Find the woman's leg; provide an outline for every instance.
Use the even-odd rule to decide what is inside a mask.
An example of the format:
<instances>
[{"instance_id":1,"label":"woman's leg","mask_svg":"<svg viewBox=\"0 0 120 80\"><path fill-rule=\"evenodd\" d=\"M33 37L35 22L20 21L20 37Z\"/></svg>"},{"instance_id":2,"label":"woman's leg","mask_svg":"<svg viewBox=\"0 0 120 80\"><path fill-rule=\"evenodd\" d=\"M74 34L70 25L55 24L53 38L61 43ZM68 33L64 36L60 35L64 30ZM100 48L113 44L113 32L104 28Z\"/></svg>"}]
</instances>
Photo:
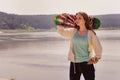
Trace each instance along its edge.
<instances>
[{"instance_id":1,"label":"woman's leg","mask_svg":"<svg viewBox=\"0 0 120 80\"><path fill-rule=\"evenodd\" d=\"M91 64L90 65L86 63L86 65L85 63L82 67L82 72L85 79L86 80L95 80L95 71L94 66L95 65Z\"/></svg>"},{"instance_id":2,"label":"woman's leg","mask_svg":"<svg viewBox=\"0 0 120 80\"><path fill-rule=\"evenodd\" d=\"M79 63L75 63L71 62L70 65L70 73L69 77L70 75L70 80L80 80L81 72L81 71Z\"/></svg>"}]
</instances>

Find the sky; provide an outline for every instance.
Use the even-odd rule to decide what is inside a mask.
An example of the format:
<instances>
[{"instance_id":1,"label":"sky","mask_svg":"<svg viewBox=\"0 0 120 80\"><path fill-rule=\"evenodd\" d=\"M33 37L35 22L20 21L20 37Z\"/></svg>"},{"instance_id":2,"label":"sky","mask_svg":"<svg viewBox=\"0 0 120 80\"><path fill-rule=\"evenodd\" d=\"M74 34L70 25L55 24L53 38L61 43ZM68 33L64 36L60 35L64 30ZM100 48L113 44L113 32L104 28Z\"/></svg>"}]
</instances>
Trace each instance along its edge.
<instances>
[{"instance_id":1,"label":"sky","mask_svg":"<svg viewBox=\"0 0 120 80\"><path fill-rule=\"evenodd\" d=\"M109 14L120 14L120 0L0 0L0 11L13 14L27 15L28 13L28 15L41 14L52 14L69 13L74 14L80 11L85 12L91 15Z\"/></svg>"}]
</instances>

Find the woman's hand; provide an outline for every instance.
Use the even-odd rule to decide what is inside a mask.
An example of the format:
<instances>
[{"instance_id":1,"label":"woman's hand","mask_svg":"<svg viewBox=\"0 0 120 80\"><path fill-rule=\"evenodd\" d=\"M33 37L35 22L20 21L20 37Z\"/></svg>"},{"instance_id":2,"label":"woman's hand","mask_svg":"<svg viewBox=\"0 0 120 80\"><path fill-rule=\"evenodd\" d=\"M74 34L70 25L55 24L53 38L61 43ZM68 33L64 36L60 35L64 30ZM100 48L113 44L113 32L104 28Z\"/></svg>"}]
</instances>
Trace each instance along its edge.
<instances>
[{"instance_id":1,"label":"woman's hand","mask_svg":"<svg viewBox=\"0 0 120 80\"><path fill-rule=\"evenodd\" d=\"M87 64L96 64L99 60L101 58L97 57L94 57L90 59Z\"/></svg>"}]
</instances>

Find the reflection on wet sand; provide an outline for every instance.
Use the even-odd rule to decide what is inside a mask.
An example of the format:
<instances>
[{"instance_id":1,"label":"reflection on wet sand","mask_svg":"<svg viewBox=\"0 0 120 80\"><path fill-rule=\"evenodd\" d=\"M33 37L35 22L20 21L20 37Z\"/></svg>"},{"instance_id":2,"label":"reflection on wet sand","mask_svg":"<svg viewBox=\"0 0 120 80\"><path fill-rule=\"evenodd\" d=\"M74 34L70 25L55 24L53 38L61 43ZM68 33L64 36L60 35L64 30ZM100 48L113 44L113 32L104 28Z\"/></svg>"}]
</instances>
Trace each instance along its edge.
<instances>
[{"instance_id":1,"label":"reflection on wet sand","mask_svg":"<svg viewBox=\"0 0 120 80\"><path fill-rule=\"evenodd\" d=\"M69 41L61 36L55 32L33 32L29 33L1 33L0 36L0 65L0 77L10 78L13 77L17 79L15 80L49 80L47 79L54 80L64 80L68 80L69 78L69 63L67 60L67 54L69 47ZM120 63L120 52L119 47L120 43L120 31L118 30L108 30L106 31L102 30L100 31L96 31L98 36L99 36L101 43L103 47L103 56L101 60L98 64L95 64L96 72L96 79L99 80L119 80L119 75L120 69L119 71Z\"/></svg>"}]
</instances>

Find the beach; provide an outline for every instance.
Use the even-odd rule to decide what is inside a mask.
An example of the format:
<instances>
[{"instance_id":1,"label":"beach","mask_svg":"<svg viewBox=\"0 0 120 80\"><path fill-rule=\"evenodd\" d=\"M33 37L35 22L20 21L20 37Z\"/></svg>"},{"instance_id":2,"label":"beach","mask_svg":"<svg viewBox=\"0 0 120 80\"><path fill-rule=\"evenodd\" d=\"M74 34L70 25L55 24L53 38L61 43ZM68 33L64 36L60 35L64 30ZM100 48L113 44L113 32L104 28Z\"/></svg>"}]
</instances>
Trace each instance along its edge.
<instances>
[{"instance_id":1,"label":"beach","mask_svg":"<svg viewBox=\"0 0 120 80\"><path fill-rule=\"evenodd\" d=\"M56 32L25 32L21 33L0 33L0 77L8 79L14 78L16 80L69 80L69 62L67 59L68 52L69 46L69 40L61 36ZM120 41L120 30L97 30L96 33L99 38L103 48L103 52L101 60L96 64L95 65L96 76L96 80L119 80L120 68L119 70L120 64L120 47L119 49ZM82 76L80 80L84 80Z\"/></svg>"}]
</instances>

